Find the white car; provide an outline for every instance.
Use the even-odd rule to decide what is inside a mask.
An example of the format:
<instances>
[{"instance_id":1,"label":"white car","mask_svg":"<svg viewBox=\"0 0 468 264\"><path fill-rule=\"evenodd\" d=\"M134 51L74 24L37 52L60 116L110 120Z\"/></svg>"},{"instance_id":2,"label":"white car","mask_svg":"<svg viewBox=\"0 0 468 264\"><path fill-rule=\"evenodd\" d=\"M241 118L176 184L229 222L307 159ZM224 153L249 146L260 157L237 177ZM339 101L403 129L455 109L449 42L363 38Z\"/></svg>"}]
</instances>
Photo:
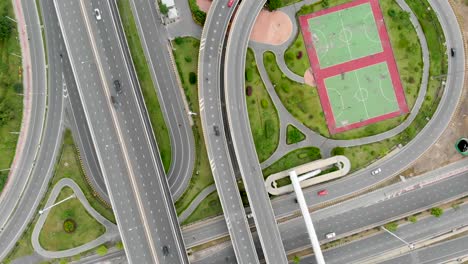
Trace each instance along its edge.
<instances>
[{"instance_id":1,"label":"white car","mask_svg":"<svg viewBox=\"0 0 468 264\"><path fill-rule=\"evenodd\" d=\"M335 237L336 236L335 232L330 232L332 233L327 233L326 236L327 239L330 239Z\"/></svg>"},{"instance_id":2,"label":"white car","mask_svg":"<svg viewBox=\"0 0 468 264\"><path fill-rule=\"evenodd\" d=\"M376 175L380 173L381 172L381 168L377 168L377 169L371 172L371 175Z\"/></svg>"},{"instance_id":3,"label":"white car","mask_svg":"<svg viewBox=\"0 0 468 264\"><path fill-rule=\"evenodd\" d=\"M94 14L96 18L96 20L101 20L101 15L100 10L96 8L95 10L94 8Z\"/></svg>"}]
</instances>

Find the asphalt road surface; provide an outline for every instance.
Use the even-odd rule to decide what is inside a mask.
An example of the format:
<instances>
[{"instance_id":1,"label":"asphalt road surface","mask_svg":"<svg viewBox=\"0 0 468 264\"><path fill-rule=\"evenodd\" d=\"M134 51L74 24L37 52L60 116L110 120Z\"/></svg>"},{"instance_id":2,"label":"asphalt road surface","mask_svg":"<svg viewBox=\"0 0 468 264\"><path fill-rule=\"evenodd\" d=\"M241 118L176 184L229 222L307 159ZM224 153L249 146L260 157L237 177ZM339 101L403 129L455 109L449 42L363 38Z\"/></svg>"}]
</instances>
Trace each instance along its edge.
<instances>
[{"instance_id":1,"label":"asphalt road surface","mask_svg":"<svg viewBox=\"0 0 468 264\"><path fill-rule=\"evenodd\" d=\"M459 238L447 241L431 246L425 248L419 249L414 252L405 254L405 255L383 262L381 264L399 264L403 263L412 264L436 264L443 263L450 260L457 261L458 258L468 256L468 247L466 246L468 243L468 236L464 236Z\"/></svg>"},{"instance_id":2,"label":"asphalt road surface","mask_svg":"<svg viewBox=\"0 0 468 264\"><path fill-rule=\"evenodd\" d=\"M41 140L39 151L35 158L35 151L29 151L25 160L32 159L36 161L31 161L32 168L31 175L28 170L21 171L16 177L14 191L17 187L17 200L3 200L0 216L2 226L0 230L0 260L6 256L21 236L31 220L35 216L38 205L48 186L59 151L62 136L63 100L63 83L60 71L60 60L52 54L56 49L50 48L48 53L49 71L49 82L47 114L43 131L35 129L28 135ZM38 14L36 5L31 5L29 1L21 1L26 21L28 33L30 39L32 70L34 84L33 89L34 97L39 101L43 100L46 95L45 78L45 64L42 38ZM41 104L33 99L32 119L36 119L29 127L42 126L41 120L44 109L35 108ZM33 133L43 133L42 137ZM20 186L25 188L21 190ZM33 148L36 146L28 146Z\"/></svg>"},{"instance_id":3,"label":"asphalt road surface","mask_svg":"<svg viewBox=\"0 0 468 264\"><path fill-rule=\"evenodd\" d=\"M169 45L167 30L161 23L161 19L155 8L155 1L149 0L130 0L131 6L141 41L149 67L152 79L157 91L161 108L165 118L169 131L171 140L172 153L171 166L168 175L168 179L173 199L176 200L181 196L188 186L193 172L195 157L195 145L191 126L189 122L187 110L185 109L183 95L181 89L178 85L176 77L169 53L173 51L168 49Z\"/></svg>"},{"instance_id":4,"label":"asphalt road surface","mask_svg":"<svg viewBox=\"0 0 468 264\"><path fill-rule=\"evenodd\" d=\"M47 91L45 61L44 47L41 42L38 46L30 41L41 40L41 33L38 21L36 7L28 5L21 5L22 1L14 0L14 6L22 6L23 14L16 18L18 20L17 25L19 34L30 39L25 41L30 47L22 47L30 50L23 51L22 58L14 58L14 60L22 60L23 74L23 82L24 90L23 100L25 107L24 111L30 110L29 119L22 121L21 129L28 129L24 132L24 142L18 140L15 159L9 171L4 171L1 173L9 173L8 180L6 185L0 194L0 229L3 229L22 195L28 181L40 148L43 133L46 110ZM22 34L24 29L28 35ZM0 170L6 170L9 168L0 168ZM11 137L18 137L12 134ZM19 131L10 131L16 133Z\"/></svg>"},{"instance_id":5,"label":"asphalt road surface","mask_svg":"<svg viewBox=\"0 0 468 264\"><path fill-rule=\"evenodd\" d=\"M373 186L398 173L408 166L421 155L429 147L434 143L447 126L454 111L463 87L464 73L459 70L464 68L464 56L461 54L455 58L449 58L449 72L446 83L446 88L441 100L439 107L433 117L418 136L393 156L385 159L370 167L336 181L312 187L303 191L309 206L319 205L340 198L345 197ZM238 54L227 54L228 64L225 73L225 83L233 86L227 91L242 91L234 88L245 86L241 83L243 79L246 49L238 49L247 45L248 37L244 32L249 32L255 21L252 17L252 10L256 10L262 4L257 1L257 6L251 6L245 9L240 8L237 14L241 19L236 20L232 27L232 40L230 45L235 48L232 52L245 51ZM439 16L440 21L446 35L447 45L463 52L463 43L457 22L449 3L442 1L430 1ZM244 133L239 133L238 140L245 140L246 136L241 138L241 134L248 133L249 121L246 112L244 93L240 92L227 97L231 102L229 111L236 111L230 117L239 118L232 122L232 133L234 139L236 131L243 129ZM273 202L273 206L288 207L292 209L295 205L291 203L295 194L289 194L279 199L277 203ZM248 153L253 151L245 146L253 146L252 142L248 140L241 143L237 142L235 145L242 149L239 159L248 156L252 160ZM382 168L382 173L373 176L369 173L378 167ZM327 189L329 193L327 196L318 196L317 192L322 189ZM237 69L229 67L233 64ZM249 159L245 159L244 163L248 163ZM244 1L242 5L250 2Z\"/></svg>"},{"instance_id":6,"label":"asphalt road surface","mask_svg":"<svg viewBox=\"0 0 468 264\"><path fill-rule=\"evenodd\" d=\"M327 264L354 263L361 263L365 261L368 263L377 261L376 257L387 254L387 252L407 246L405 244L388 233L382 231L378 234L337 247L325 251L324 254ZM410 223L399 227L394 233L409 243L414 243L418 247L418 242L422 242L445 233L449 233L462 226L468 225L468 206L464 205L456 210L451 209L446 211L440 218L430 216L422 219L415 223ZM316 263L314 255L301 259L305 263ZM417 260L419 254L419 250L415 250L409 255ZM420 262L403 261L394 263L418 263ZM442 256L441 251L438 250L434 253L438 253Z\"/></svg>"},{"instance_id":7,"label":"asphalt road surface","mask_svg":"<svg viewBox=\"0 0 468 264\"><path fill-rule=\"evenodd\" d=\"M233 165L231 161L225 132L221 106L220 101L222 83L219 79L221 71L220 66L225 34L229 21L237 4L236 0L231 8L227 7L226 1L213 1L206 18L205 26L202 33L200 45L198 81L200 113L209 161L223 210L225 220L236 254L237 259L239 263L258 263L258 259L254 244L240 196Z\"/></svg>"},{"instance_id":8,"label":"asphalt road surface","mask_svg":"<svg viewBox=\"0 0 468 264\"><path fill-rule=\"evenodd\" d=\"M127 63L124 58L114 19L111 14L109 2L103 1L54 1L55 5L81 98L99 161L117 220L119 228L130 262L136 263L149 262L176 263L186 263L186 256L178 225L164 173L159 156L155 157L149 143L148 129L145 125L134 89L137 84L132 83ZM122 92L118 94L113 85L116 79L120 81ZM101 12L101 20L95 19L93 11L97 7ZM111 95L115 97L114 104L110 99Z\"/></svg>"},{"instance_id":9,"label":"asphalt road surface","mask_svg":"<svg viewBox=\"0 0 468 264\"><path fill-rule=\"evenodd\" d=\"M265 183L252 136L245 96L245 91L241 88L245 86L245 56L251 27L243 27L246 25L254 25L257 15L263 7L266 1L252 0L244 0L241 4L233 20L226 51L226 61L224 71L224 85L226 102L226 106L229 122L229 127L236 156L248 198L258 236L259 236L263 251L263 256L267 263L286 263L287 259L286 255L269 196L265 187Z\"/></svg>"},{"instance_id":10,"label":"asphalt road surface","mask_svg":"<svg viewBox=\"0 0 468 264\"><path fill-rule=\"evenodd\" d=\"M414 212L433 207L438 202L451 200L468 195L468 172L464 172L456 176L426 187L409 192L399 196L363 207L357 207L326 217L322 217L320 211L311 214L318 238L322 243L331 241L325 238L325 234L331 232L335 232L337 236L335 239L346 236L381 225L394 219L399 219ZM279 225L280 232L286 252L297 249L311 246L309 238L302 218L295 218ZM194 263L221 263L225 258L234 259L234 253L231 247L227 247L218 252L212 250L205 258L199 259ZM365 195L359 199L366 199Z\"/></svg>"}]
</instances>

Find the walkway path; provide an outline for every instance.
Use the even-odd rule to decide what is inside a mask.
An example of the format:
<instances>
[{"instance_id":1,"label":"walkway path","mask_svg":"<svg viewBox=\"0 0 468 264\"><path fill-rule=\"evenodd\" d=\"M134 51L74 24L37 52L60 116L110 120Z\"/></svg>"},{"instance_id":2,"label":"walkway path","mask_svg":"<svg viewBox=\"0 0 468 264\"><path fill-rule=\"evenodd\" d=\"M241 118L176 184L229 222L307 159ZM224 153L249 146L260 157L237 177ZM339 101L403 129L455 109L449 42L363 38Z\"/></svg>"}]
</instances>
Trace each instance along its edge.
<instances>
[{"instance_id":1,"label":"walkway path","mask_svg":"<svg viewBox=\"0 0 468 264\"><path fill-rule=\"evenodd\" d=\"M175 22L168 24L166 27L170 38L173 39L177 37L190 36L200 39L202 31L202 27L194 22L190 8L187 0L175 0L175 4L179 15L179 19Z\"/></svg>"},{"instance_id":2,"label":"walkway path","mask_svg":"<svg viewBox=\"0 0 468 264\"><path fill-rule=\"evenodd\" d=\"M184 222L195 210L204 199L209 195L215 191L216 191L216 187L215 184L213 184L208 186L199 193L190 204L182 213L178 218L180 223Z\"/></svg>"},{"instance_id":3,"label":"walkway path","mask_svg":"<svg viewBox=\"0 0 468 264\"><path fill-rule=\"evenodd\" d=\"M313 131L304 125L288 112L277 95L265 69L263 61L263 53L267 51L271 51L275 54L278 65L284 74L290 79L300 83L304 83L304 78L290 71L285 62L284 57L284 52L294 41L298 32L298 27L296 18L296 14L300 7L310 1L305 1L279 9L286 13L292 20L294 28L291 38L281 45L275 46L250 41L249 45L254 51L256 60L261 77L265 84L278 112L280 121L280 142L276 150L267 160L262 163L262 169L267 167L288 153L296 149L309 146L315 146L321 149L322 156L329 157L332 149L338 146L345 147L357 146L381 141L394 136L405 130L413 121L417 115L424 100L426 95L429 73L429 53L425 36L419 23L416 17L404 0L396 0L402 9L410 13L410 19L417 33L421 46L424 66L421 84L419 91L418 97L411 111L406 120L396 127L388 131L375 135L357 139L345 140L337 140L324 137ZM286 128L288 124L296 126L300 131L306 135L306 139L298 143L290 145L286 145Z\"/></svg>"},{"instance_id":4,"label":"walkway path","mask_svg":"<svg viewBox=\"0 0 468 264\"><path fill-rule=\"evenodd\" d=\"M91 216L93 217L106 228L106 232L102 235L94 240L75 248L61 251L48 251L41 246L39 242L39 235L50 211L51 210L46 210L39 218L34 228L31 239L34 250L41 255L48 258L61 258L76 255L96 247L102 244L118 237L119 233L116 225L105 218L94 209L88 202L80 188L72 179L64 178L55 185L44 207L45 208L51 206L56 200L61 191L65 187L70 187L74 192L76 196L81 202Z\"/></svg>"}]
</instances>

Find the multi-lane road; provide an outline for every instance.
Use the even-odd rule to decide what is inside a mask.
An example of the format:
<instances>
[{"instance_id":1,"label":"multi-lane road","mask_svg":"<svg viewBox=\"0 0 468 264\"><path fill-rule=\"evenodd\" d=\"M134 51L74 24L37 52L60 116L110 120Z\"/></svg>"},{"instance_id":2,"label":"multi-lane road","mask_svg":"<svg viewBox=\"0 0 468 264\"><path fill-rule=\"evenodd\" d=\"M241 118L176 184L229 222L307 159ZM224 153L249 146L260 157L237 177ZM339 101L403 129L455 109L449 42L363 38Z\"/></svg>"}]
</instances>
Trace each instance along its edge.
<instances>
[{"instance_id":1,"label":"multi-lane road","mask_svg":"<svg viewBox=\"0 0 468 264\"><path fill-rule=\"evenodd\" d=\"M234 170L236 166L231 161L227 138L225 133L222 107L220 102L222 94L220 88L223 84L219 77L221 73L221 65L224 40L229 21L233 13L238 1L234 1L230 9L225 1L214 1L210 7L202 34L200 44L198 79L200 113L209 161L224 214L224 218L228 229L237 259L239 263L258 263L258 259L239 191Z\"/></svg>"},{"instance_id":2,"label":"multi-lane road","mask_svg":"<svg viewBox=\"0 0 468 264\"><path fill-rule=\"evenodd\" d=\"M16 4L23 6L24 16L27 27L28 36L30 43L31 69L33 80L31 88L33 95L31 114L34 121L30 124L30 128L34 128L28 136L37 138L29 142L33 144L41 143L36 156L35 145L28 146L25 151L23 160L31 162L32 167L26 164L24 170L20 170L9 184L13 184L6 196L13 194L16 198L10 199L6 197L2 202L2 207L0 211L0 259L4 258L13 247L24 231L35 214L42 197L47 189L59 151L61 139L63 110L63 94L64 84L60 70L61 62L57 55L60 51L48 41L48 69L49 77L48 89L46 89L45 62L45 54L42 40L42 36L38 13L36 5L31 5L29 1L17 1ZM44 111L45 105L40 101L44 100L47 95L47 115L43 125Z\"/></svg>"},{"instance_id":3,"label":"multi-lane road","mask_svg":"<svg viewBox=\"0 0 468 264\"><path fill-rule=\"evenodd\" d=\"M385 200L375 201L369 205L372 195L368 194L360 197L353 201L341 205L337 208L329 207L311 214L312 219L314 219L317 235L322 243L330 241L324 235L330 232L335 232L337 236L335 239L353 234L379 226L395 219L403 218L416 212L430 208L444 201L448 201L468 195L468 173L466 171L457 175L431 185L402 194L404 195L395 196ZM304 249L310 247L310 241L302 218L295 218L278 225L286 252L293 252L298 249ZM216 250L212 249L209 254L196 260L196 263L218 263L226 257L230 259L234 259L234 253L231 245L224 248ZM190 246L188 239L186 244ZM184 232L184 236L188 235Z\"/></svg>"},{"instance_id":4,"label":"multi-lane road","mask_svg":"<svg viewBox=\"0 0 468 264\"><path fill-rule=\"evenodd\" d=\"M446 36L447 46L460 50L460 54L455 57L449 57L449 63L448 74L445 86L445 92L442 97L437 110L425 128L409 143L393 156L386 158L372 166L336 181L311 187L304 191L308 205L311 206L322 205L328 202L349 196L357 192L362 191L376 185L397 174L409 166L429 148L442 133L448 125L451 117L455 111L462 91L465 73L457 69L464 69L465 62L462 36L455 15L448 2L442 1L429 1L437 13ZM227 66L225 72L225 82L227 86L227 108L235 122L231 120L231 133L238 133L239 142L234 142L243 151L238 153L238 159L242 159L254 150L250 146L251 142L245 134L250 125L244 102L245 92L241 87L245 87L244 82L244 65L248 36L245 32L249 32L256 20L251 18L257 16L262 3L258 1L243 1L236 15L241 19L236 20L232 27L230 45L236 48L228 49L226 54ZM330 193L326 196L317 196L317 192L325 187ZM379 166L383 171L377 175L371 175L370 172ZM281 201L293 200L294 194L282 196ZM242 9L242 5L250 5L249 8ZM249 164L247 158L244 164ZM243 135L238 131L245 131ZM250 168L256 164L251 163ZM275 208L275 200L272 204ZM256 11L254 15L252 10Z\"/></svg>"},{"instance_id":5,"label":"multi-lane road","mask_svg":"<svg viewBox=\"0 0 468 264\"><path fill-rule=\"evenodd\" d=\"M169 189L145 111L139 89L116 13L107 1L56 1L55 5L64 35L66 52L62 42L48 43L50 71L55 64L50 86L55 97L48 105L62 108L62 92L66 98L75 87L79 100L70 98L75 110L83 103L79 119L73 115L75 125L86 120L88 128L75 126L80 135L87 135L79 144L90 152L90 171L100 171L110 192L110 199L116 212L120 230L131 261L159 261L170 263L187 261ZM217 221L219 230L228 230L235 249L226 247L222 260L258 263L257 252L269 259L282 259L284 252L282 240L287 251L308 244L301 219L294 219L281 225L278 233L270 201L266 202L263 192L253 194L261 175L251 137L241 137L250 132L245 106L244 90L234 87L243 87L243 68L248 37L250 31L262 4L254 1L243 1L234 20L225 59L223 52L227 26L237 4L230 8L222 1L215 1L209 11L200 46L199 77L200 109L209 158L225 214L226 223ZM449 59L449 72L446 83L447 88L432 119L416 138L395 155L379 163L383 171L377 176L369 176L369 169L326 185L330 193L326 198L313 195L321 186L307 189L308 205L317 205L346 196L374 185L397 173L408 166L428 148L447 126L462 90L464 73L456 69L464 68L463 44L456 19L448 3L431 0L431 4L438 15L446 36L448 46L457 49L457 57ZM163 28L159 25L153 33L150 26L157 25L156 10L151 1L135 1L132 5L147 57L151 64L153 81L157 84L159 97L172 102L177 109L169 126L180 130L171 135L172 142L179 137L182 143L173 154L178 153L190 144L190 129L178 89L164 92L164 87L176 87L166 51L158 51L166 45L156 35ZM58 110L56 114L47 117L45 134L49 139L41 144L49 148L40 151L30 179L38 179L27 186L23 193L45 189L60 138L62 111ZM10 219L0 237L0 248L6 253L33 215L41 196L36 197L22 197L18 208L32 209L8 214ZM262 247L257 243L256 251L237 188L236 169L242 174L251 201L256 194L261 203L251 203ZM453 195L466 185L465 181L456 183L454 179L446 180L442 195L433 197L426 193L416 198L424 202L444 200L444 194ZM347 225L341 219L354 220L344 212L325 219L342 235L359 229L359 225ZM171 174L181 176L168 179L175 185L182 184L191 174L190 164L177 170L171 166ZM297 210L290 194L273 203L290 213ZM373 219L371 223L379 223L393 216L377 212L366 217ZM225 87L228 119L223 117L221 99ZM320 237L332 227L322 225L319 215L318 230ZM119 79L124 93L118 94L113 87L114 79ZM102 19L97 21L92 12L96 7L101 10ZM60 32L51 33L46 31L48 41L56 39ZM189 153L183 157L173 156L173 160L193 160ZM399 212L413 206L410 202L403 202L407 207L393 208ZM184 233L185 242L198 240ZM230 136L236 153L229 152ZM158 53L149 48L157 40ZM52 24L53 17L44 19L45 25ZM212 255L205 263L216 261L216 255ZM60 66L69 64L68 70L59 71ZM30 9L28 17L39 20ZM40 34L34 33L32 38L41 40ZM169 77L160 76L159 71L169 73ZM266 244L266 238L280 239ZM110 95L116 98L115 106L111 102ZM42 0L42 7L47 6L47 0ZM70 56L71 69L67 57L67 51ZM228 66L223 70L224 58ZM160 85L161 78L168 78ZM96 148L94 153L91 149L93 144ZM274 230L268 234L265 229ZM144 243L131 243L137 240Z\"/></svg>"},{"instance_id":6,"label":"multi-lane road","mask_svg":"<svg viewBox=\"0 0 468 264\"><path fill-rule=\"evenodd\" d=\"M133 82L129 72L129 68L122 49L122 41L117 31L115 18L112 14L109 2L105 1L56 1L54 2L75 78L78 85L78 92L84 107L85 116L91 132L91 136L97 151L97 155L127 254L131 262L187 263L187 259L172 201L162 165L156 149L149 143L149 129L143 119L142 109L135 90L139 89L138 84ZM114 87L114 80L120 81L122 89L120 94ZM100 9L101 18L94 17L94 9Z\"/></svg>"},{"instance_id":7,"label":"multi-lane road","mask_svg":"<svg viewBox=\"0 0 468 264\"><path fill-rule=\"evenodd\" d=\"M191 178L194 165L195 153L194 139L188 117L188 109L185 109L183 95L181 89L178 85L174 66L171 61L168 36L166 28L162 25L160 16L156 10L155 1L149 0L130 0L131 7L149 66L153 82L155 84L161 104L162 111L165 116L166 123L168 127L171 140L172 153L171 165L168 175L168 179L174 200L178 199L186 189Z\"/></svg>"}]
</instances>

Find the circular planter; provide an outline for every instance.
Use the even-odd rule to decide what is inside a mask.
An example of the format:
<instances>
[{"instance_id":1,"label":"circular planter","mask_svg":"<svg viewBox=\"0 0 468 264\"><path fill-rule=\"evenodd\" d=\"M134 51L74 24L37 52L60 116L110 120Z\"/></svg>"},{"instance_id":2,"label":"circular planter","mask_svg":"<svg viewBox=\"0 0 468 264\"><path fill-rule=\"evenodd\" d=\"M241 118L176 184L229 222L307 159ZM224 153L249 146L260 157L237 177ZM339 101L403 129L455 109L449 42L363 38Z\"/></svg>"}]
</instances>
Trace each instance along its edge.
<instances>
[{"instance_id":1,"label":"circular planter","mask_svg":"<svg viewBox=\"0 0 468 264\"><path fill-rule=\"evenodd\" d=\"M67 233L72 233L76 230L76 226L77 226L75 221L72 219L66 219L63 224L63 230Z\"/></svg>"}]
</instances>

